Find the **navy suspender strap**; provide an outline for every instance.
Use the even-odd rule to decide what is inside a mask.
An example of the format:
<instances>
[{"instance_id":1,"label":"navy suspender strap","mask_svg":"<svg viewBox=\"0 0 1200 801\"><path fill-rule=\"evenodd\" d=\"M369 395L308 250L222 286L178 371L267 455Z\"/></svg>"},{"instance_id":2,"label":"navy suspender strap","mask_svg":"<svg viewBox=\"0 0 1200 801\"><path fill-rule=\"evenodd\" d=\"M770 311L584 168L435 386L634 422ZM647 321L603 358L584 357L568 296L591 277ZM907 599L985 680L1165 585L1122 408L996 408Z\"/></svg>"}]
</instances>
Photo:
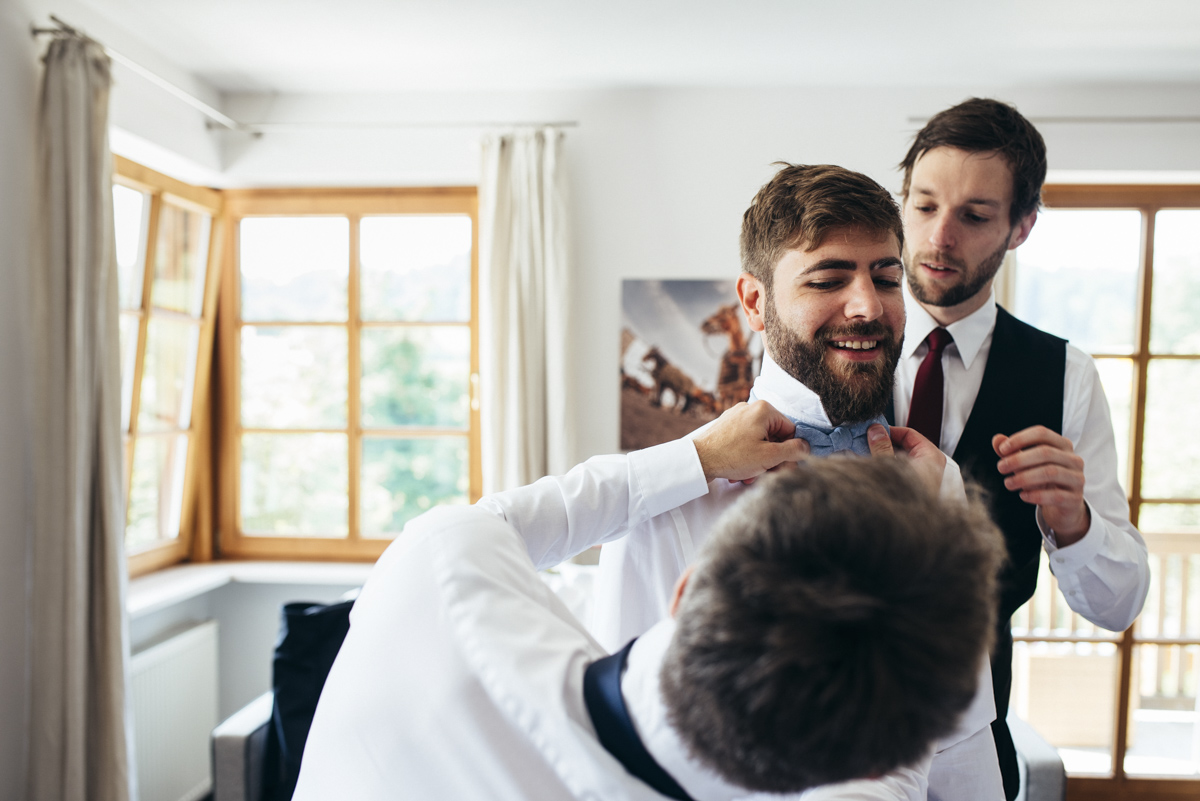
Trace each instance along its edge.
<instances>
[{"instance_id":1,"label":"navy suspender strap","mask_svg":"<svg viewBox=\"0 0 1200 801\"><path fill-rule=\"evenodd\" d=\"M621 676L635 639L618 652L591 663L585 670L583 687L585 704L598 735L599 740L606 750L622 764L628 772L664 796L681 801L694 801L661 766L646 749L631 720L620 689Z\"/></svg>"}]
</instances>

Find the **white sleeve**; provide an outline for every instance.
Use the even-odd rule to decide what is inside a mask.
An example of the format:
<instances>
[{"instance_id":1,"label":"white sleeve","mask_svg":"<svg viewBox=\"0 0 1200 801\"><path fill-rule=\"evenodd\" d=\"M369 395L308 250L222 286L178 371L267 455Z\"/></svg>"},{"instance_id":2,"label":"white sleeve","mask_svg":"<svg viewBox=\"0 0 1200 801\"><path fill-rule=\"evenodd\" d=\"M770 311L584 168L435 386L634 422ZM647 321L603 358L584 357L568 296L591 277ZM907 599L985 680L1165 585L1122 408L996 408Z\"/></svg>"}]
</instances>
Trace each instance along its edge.
<instances>
[{"instance_id":1,"label":"white sleeve","mask_svg":"<svg viewBox=\"0 0 1200 801\"><path fill-rule=\"evenodd\" d=\"M622 536L628 528L707 493L708 488L694 444L690 440L682 439L625 455L600 456L590 459L561 476L544 478L528 486L494 494L481 499L477 505L503 519L515 528L525 541L531 559L539 569L550 567L592 546Z\"/></svg>"},{"instance_id":2,"label":"white sleeve","mask_svg":"<svg viewBox=\"0 0 1200 801\"><path fill-rule=\"evenodd\" d=\"M990 725L977 731L970 737L934 755L928 778L928 801L958 801L965 798L974 801L1004 801L1005 795L992 731ZM991 695L990 683L986 690Z\"/></svg>"},{"instance_id":3,"label":"white sleeve","mask_svg":"<svg viewBox=\"0 0 1200 801\"><path fill-rule=\"evenodd\" d=\"M897 769L878 779L862 779L815 788L795 797L803 801L926 801L930 761L927 757L916 765ZM794 796L758 794L742 801L786 801Z\"/></svg>"},{"instance_id":4,"label":"white sleeve","mask_svg":"<svg viewBox=\"0 0 1200 801\"><path fill-rule=\"evenodd\" d=\"M1085 478L1084 498L1089 508L1091 524L1084 538L1059 549L1052 530L1045 524L1039 509L1036 516L1052 570L1069 606L1092 623L1113 631L1125 630L1141 612L1149 587L1149 569L1146 545L1140 533L1130 522L1128 504L1117 474L1117 455L1109 407L1093 360L1074 347L1068 346L1064 401L1063 432L1083 459Z\"/></svg>"}]
</instances>

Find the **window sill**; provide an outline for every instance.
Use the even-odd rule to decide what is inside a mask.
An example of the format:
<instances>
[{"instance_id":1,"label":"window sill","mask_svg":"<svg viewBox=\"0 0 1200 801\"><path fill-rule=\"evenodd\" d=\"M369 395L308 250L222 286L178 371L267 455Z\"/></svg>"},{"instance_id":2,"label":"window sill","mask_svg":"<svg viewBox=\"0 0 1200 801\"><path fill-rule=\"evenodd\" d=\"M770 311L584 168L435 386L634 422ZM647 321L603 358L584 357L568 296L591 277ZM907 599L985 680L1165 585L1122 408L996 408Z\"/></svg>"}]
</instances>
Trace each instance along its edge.
<instances>
[{"instance_id":1,"label":"window sill","mask_svg":"<svg viewBox=\"0 0 1200 801\"><path fill-rule=\"evenodd\" d=\"M150 614L232 583L274 584L359 585L365 582L373 566L369 563L349 563L237 561L219 561L209 563L185 565L162 570L130 580L126 600L126 610L131 619Z\"/></svg>"}]
</instances>

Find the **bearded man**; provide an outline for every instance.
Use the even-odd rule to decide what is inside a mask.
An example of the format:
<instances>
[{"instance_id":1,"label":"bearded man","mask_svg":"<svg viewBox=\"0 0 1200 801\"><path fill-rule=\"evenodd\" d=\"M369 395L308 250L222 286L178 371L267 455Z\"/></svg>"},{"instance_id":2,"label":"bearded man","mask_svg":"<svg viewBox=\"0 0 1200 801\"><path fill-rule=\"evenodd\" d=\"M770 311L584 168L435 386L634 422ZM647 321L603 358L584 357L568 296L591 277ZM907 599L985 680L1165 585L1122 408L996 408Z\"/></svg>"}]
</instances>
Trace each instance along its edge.
<instances>
[{"instance_id":1,"label":"bearded man","mask_svg":"<svg viewBox=\"0 0 1200 801\"><path fill-rule=\"evenodd\" d=\"M905 327L902 256L903 231L899 210L890 193L866 176L833 166L785 166L758 193L743 219L741 246L743 272L737 282L738 295L751 328L764 334L763 368L753 387L752 400L764 401L788 417L815 457L846 451L866 456L895 444L945 497L961 496L964 490L957 466L916 431L887 426L882 415L890 400ZM668 615L672 587L693 561L720 514L745 490L742 483L720 480L710 482L707 493L629 528L626 536L603 546L592 629L602 644L614 651ZM981 689L954 734L938 743L928 778L928 797L998 801L1003 795L990 726L995 714L986 655L980 653ZM895 798L882 783L859 790L861 798ZM912 798L926 798L923 789Z\"/></svg>"}]
</instances>

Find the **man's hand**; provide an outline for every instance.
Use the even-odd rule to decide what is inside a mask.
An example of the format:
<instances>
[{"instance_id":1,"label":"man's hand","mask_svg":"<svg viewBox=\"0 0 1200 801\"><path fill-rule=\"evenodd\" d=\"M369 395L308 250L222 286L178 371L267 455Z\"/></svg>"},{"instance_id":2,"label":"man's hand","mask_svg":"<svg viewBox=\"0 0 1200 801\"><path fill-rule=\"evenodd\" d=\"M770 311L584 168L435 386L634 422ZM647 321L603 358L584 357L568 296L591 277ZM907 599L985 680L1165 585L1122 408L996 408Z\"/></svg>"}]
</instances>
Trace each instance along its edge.
<instances>
[{"instance_id":1,"label":"man's hand","mask_svg":"<svg viewBox=\"0 0 1200 801\"><path fill-rule=\"evenodd\" d=\"M998 433L992 440L994 450L1001 458L996 467L1005 477L1005 488L1018 492L1021 499L1040 508L1045 522L1054 532L1059 548L1079 541L1091 526L1090 514L1083 498L1084 481L1084 460L1075 453L1070 440L1042 426L1032 426L1007 437Z\"/></svg>"},{"instance_id":2,"label":"man's hand","mask_svg":"<svg viewBox=\"0 0 1200 801\"><path fill-rule=\"evenodd\" d=\"M868 428L868 443L873 456L893 456L896 449L908 456L910 464L921 480L937 495L940 489L946 464L946 456L928 439L914 429L900 426L892 426L890 440L885 426L876 424Z\"/></svg>"},{"instance_id":3,"label":"man's hand","mask_svg":"<svg viewBox=\"0 0 1200 801\"><path fill-rule=\"evenodd\" d=\"M788 463L793 463L808 456L809 448L807 441L794 438L795 424L764 401L749 403L739 403L726 411L700 435L693 440L707 481L719 478L748 483L762 473Z\"/></svg>"}]
</instances>

